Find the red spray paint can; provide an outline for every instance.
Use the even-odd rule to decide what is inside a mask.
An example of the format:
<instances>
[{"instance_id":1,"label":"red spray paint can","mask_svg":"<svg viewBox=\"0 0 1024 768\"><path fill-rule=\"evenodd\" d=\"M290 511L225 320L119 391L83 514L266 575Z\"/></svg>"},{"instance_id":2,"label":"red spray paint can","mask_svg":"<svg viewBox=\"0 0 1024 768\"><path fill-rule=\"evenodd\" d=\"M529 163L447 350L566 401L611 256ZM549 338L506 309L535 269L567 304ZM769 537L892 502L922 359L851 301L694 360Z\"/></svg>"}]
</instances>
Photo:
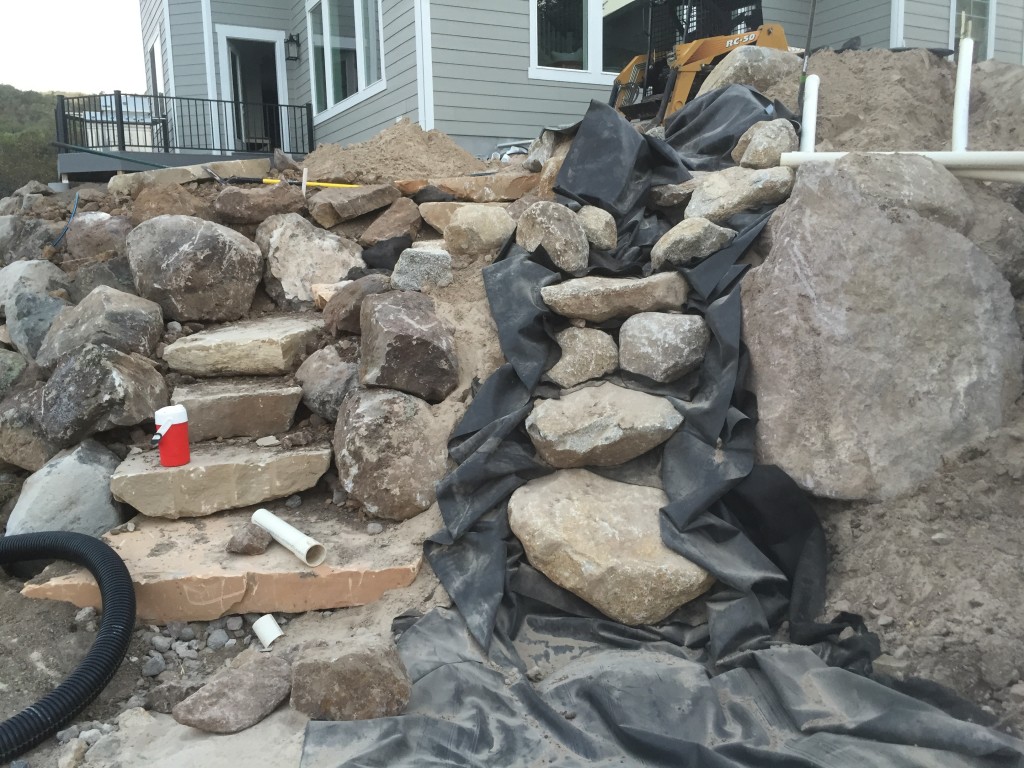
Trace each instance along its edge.
<instances>
[{"instance_id":1,"label":"red spray paint can","mask_svg":"<svg viewBox=\"0 0 1024 768\"><path fill-rule=\"evenodd\" d=\"M153 443L158 445L159 449L160 465L167 467L174 467L188 464L190 460L187 415L184 405L173 405L156 410L155 419L157 431L153 438Z\"/></svg>"}]
</instances>

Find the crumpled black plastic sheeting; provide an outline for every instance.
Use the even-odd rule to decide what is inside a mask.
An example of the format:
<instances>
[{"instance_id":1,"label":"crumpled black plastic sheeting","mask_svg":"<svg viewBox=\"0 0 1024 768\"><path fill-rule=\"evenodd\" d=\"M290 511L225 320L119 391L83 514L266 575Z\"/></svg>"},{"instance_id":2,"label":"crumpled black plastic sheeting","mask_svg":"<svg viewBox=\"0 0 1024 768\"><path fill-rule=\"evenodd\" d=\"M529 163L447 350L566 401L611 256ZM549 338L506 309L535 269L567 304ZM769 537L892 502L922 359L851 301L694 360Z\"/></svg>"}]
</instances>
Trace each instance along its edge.
<instances>
[{"instance_id":1,"label":"crumpled black plastic sheeting","mask_svg":"<svg viewBox=\"0 0 1024 768\"><path fill-rule=\"evenodd\" d=\"M671 502L660 512L663 542L713 574L718 584L701 600L684 606L658 626L629 627L613 622L530 566L507 523L507 500L517 487L552 470L539 461L523 427L536 395L555 396L540 379L560 354L553 335L568 323L545 306L539 289L565 279L542 250L532 255L512 244L483 275L506 363L480 387L448 446L457 466L436 489L445 527L425 545L426 555L459 612L435 610L413 623L404 621L398 647L414 681L412 700L405 716L357 723L309 723L303 758L303 768L344 765L580 765L815 766L1018 765L1024 744L963 721L866 678L879 643L856 616L840 615L830 624L815 623L824 606L826 554L823 529L805 496L781 470L754 463L756 403L744 385L750 360L742 343L738 261L767 221L770 210L741 215L728 222L739 234L728 247L699 263L682 266L692 290L685 310L703 313L712 335L698 380L664 385L623 377L621 384L667 396L685 418L683 426L660 450L662 484ZM620 238L618 250L592 256L590 274L637 275L648 270L649 237L668 224L644 210L650 186L686 179L680 158L662 140L640 135L613 110L595 101L580 125L556 188L570 202L599 205L616 215ZM696 119L718 111L736 122L734 141L753 121L777 117L761 97L739 99L731 86L691 103ZM706 126L709 154L722 152L722 131ZM784 619L794 643L781 645L774 635ZM734 114L739 100L750 107L747 117ZM728 99L731 111L714 107L714 98ZM698 138L683 145L699 155Z\"/></svg>"}]
</instances>

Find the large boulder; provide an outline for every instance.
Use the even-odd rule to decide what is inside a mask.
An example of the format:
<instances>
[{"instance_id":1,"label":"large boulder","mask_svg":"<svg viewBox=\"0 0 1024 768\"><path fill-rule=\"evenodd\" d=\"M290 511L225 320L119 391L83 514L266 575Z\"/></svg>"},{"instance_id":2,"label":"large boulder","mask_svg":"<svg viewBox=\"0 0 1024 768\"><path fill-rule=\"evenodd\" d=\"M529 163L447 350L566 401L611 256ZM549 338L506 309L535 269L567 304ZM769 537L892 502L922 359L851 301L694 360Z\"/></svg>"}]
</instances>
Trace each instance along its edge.
<instances>
[{"instance_id":1,"label":"large boulder","mask_svg":"<svg viewBox=\"0 0 1024 768\"><path fill-rule=\"evenodd\" d=\"M326 420L332 422L336 421L342 403L347 395L359 382L357 363L342 359L335 347L328 346L310 355L302 364L296 372L295 377L302 389L302 402L312 411Z\"/></svg>"},{"instance_id":2,"label":"large boulder","mask_svg":"<svg viewBox=\"0 0 1024 768\"><path fill-rule=\"evenodd\" d=\"M545 201L539 201L528 207L519 219L516 234L516 243L532 253L542 247L557 268L568 272L577 272L586 268L588 264L590 245L585 231L576 215L569 209L561 204Z\"/></svg>"},{"instance_id":3,"label":"large boulder","mask_svg":"<svg viewBox=\"0 0 1024 768\"><path fill-rule=\"evenodd\" d=\"M189 438L191 442L222 438L245 436L257 438L282 433L291 428L302 393L300 388L282 381L261 378L252 380L214 379L176 387L171 395L171 403L185 406L188 417Z\"/></svg>"},{"instance_id":4,"label":"large boulder","mask_svg":"<svg viewBox=\"0 0 1024 768\"><path fill-rule=\"evenodd\" d=\"M7 463L33 472L38 470L62 449L60 443L48 437L42 426L42 383L37 383L32 386L12 392L0 403L0 464Z\"/></svg>"},{"instance_id":5,"label":"large boulder","mask_svg":"<svg viewBox=\"0 0 1024 768\"><path fill-rule=\"evenodd\" d=\"M7 524L6 535L48 531L70 531L98 537L121 522L119 506L112 497L110 491L110 477L120 462L117 456L94 440L87 440L71 449L60 452L26 480Z\"/></svg>"},{"instance_id":6,"label":"large boulder","mask_svg":"<svg viewBox=\"0 0 1024 768\"><path fill-rule=\"evenodd\" d=\"M987 254L1009 283L1014 296L1018 298L1024 296L1024 247L1024 212L990 192L980 184L964 185L971 197L973 211L967 236Z\"/></svg>"},{"instance_id":7,"label":"large boulder","mask_svg":"<svg viewBox=\"0 0 1024 768\"><path fill-rule=\"evenodd\" d=\"M293 302L308 303L313 301L312 284L336 283L344 278L351 269L365 267L360 246L354 242L314 226L295 212L270 216L259 227L256 234L256 242L266 259L264 285L271 298L280 305Z\"/></svg>"},{"instance_id":8,"label":"large boulder","mask_svg":"<svg viewBox=\"0 0 1024 768\"><path fill-rule=\"evenodd\" d=\"M409 291L394 291L367 297L362 303L361 314L360 380L364 385L394 388L432 402L441 402L458 386L459 366L453 329L436 314L434 302L429 296Z\"/></svg>"},{"instance_id":9,"label":"large boulder","mask_svg":"<svg viewBox=\"0 0 1024 768\"><path fill-rule=\"evenodd\" d=\"M614 620L633 626L660 622L684 604L703 594L714 583L710 574L668 548L661 540L659 510L669 502L665 493L658 489L616 482L581 469L560 471L529 482L513 493L508 504L510 526L523 545L528 561L554 582L577 595Z\"/></svg>"},{"instance_id":10,"label":"large boulder","mask_svg":"<svg viewBox=\"0 0 1024 768\"><path fill-rule=\"evenodd\" d=\"M70 279L66 273L51 262L40 259L18 261L0 269L0 316L4 316L6 304L20 293L44 294L62 289L68 290Z\"/></svg>"},{"instance_id":11,"label":"large boulder","mask_svg":"<svg viewBox=\"0 0 1024 768\"><path fill-rule=\"evenodd\" d=\"M146 358L134 353L128 354L104 345L86 344L62 358L42 391L42 415L40 422L48 438L65 445L77 442L92 434L119 426L133 426L152 418L157 409L168 404L168 391L163 378Z\"/></svg>"},{"instance_id":12,"label":"large boulder","mask_svg":"<svg viewBox=\"0 0 1024 768\"><path fill-rule=\"evenodd\" d=\"M62 229L62 225L55 222L18 215L0 216L0 264L6 265L19 260L42 258L45 248L51 245Z\"/></svg>"},{"instance_id":13,"label":"large boulder","mask_svg":"<svg viewBox=\"0 0 1024 768\"><path fill-rule=\"evenodd\" d=\"M752 355L752 383L759 405L758 446L763 461L780 465L802 486L820 497L884 499L911 491L940 468L943 455L983 437L1001 425L1008 407L1021 392L1022 343L1009 287L986 255L963 235L931 218L935 207L905 204L924 195L915 166L886 157L850 157L833 165L812 163L801 168L791 201L772 219L772 249L764 264L751 272L744 282L744 337ZM928 176L943 186L926 194L953 199L960 184L937 165Z\"/></svg>"},{"instance_id":14,"label":"large boulder","mask_svg":"<svg viewBox=\"0 0 1024 768\"><path fill-rule=\"evenodd\" d=\"M761 93L765 93L781 83L790 81L797 82L800 76L801 60L798 56L787 51L765 47L751 46L739 46L724 57L715 67L705 80L698 91L699 96L721 87L733 84L749 85ZM796 104L789 104L790 108L796 108Z\"/></svg>"},{"instance_id":15,"label":"large boulder","mask_svg":"<svg viewBox=\"0 0 1024 768\"><path fill-rule=\"evenodd\" d=\"M556 468L569 468L586 466L614 466L638 457L669 439L682 423L682 417L668 399L625 388L606 382L597 386L584 388L558 399L538 399L526 421L527 433L542 459Z\"/></svg>"},{"instance_id":16,"label":"large boulder","mask_svg":"<svg viewBox=\"0 0 1024 768\"><path fill-rule=\"evenodd\" d=\"M79 305L63 310L54 320L40 346L36 361L44 369L51 370L61 356L87 343L103 344L127 353L135 352L148 357L152 356L164 330L162 313L159 304L106 286L98 286Z\"/></svg>"},{"instance_id":17,"label":"large boulder","mask_svg":"<svg viewBox=\"0 0 1024 768\"><path fill-rule=\"evenodd\" d=\"M131 220L136 226L147 220L163 215L174 215L195 217L207 220L214 220L215 216L211 205L179 184L173 183L147 186L142 189L135 198L132 208Z\"/></svg>"},{"instance_id":18,"label":"large boulder","mask_svg":"<svg viewBox=\"0 0 1024 768\"><path fill-rule=\"evenodd\" d=\"M390 278L392 287L399 290L429 291L450 285L453 281L451 256L447 251L430 248L409 248L402 252Z\"/></svg>"},{"instance_id":19,"label":"large boulder","mask_svg":"<svg viewBox=\"0 0 1024 768\"><path fill-rule=\"evenodd\" d=\"M221 321L238 319L248 311L262 274L263 256L256 244L229 228L193 217L164 215L146 221L132 231L127 240L129 261L139 295L158 303L167 318L179 321Z\"/></svg>"},{"instance_id":20,"label":"large boulder","mask_svg":"<svg viewBox=\"0 0 1024 768\"><path fill-rule=\"evenodd\" d=\"M222 221L233 224L258 224L277 214L297 213L305 209L305 199L300 188L284 182L273 185L267 185L255 188L245 188L233 186L224 187L215 199L213 205L214 210Z\"/></svg>"},{"instance_id":21,"label":"large boulder","mask_svg":"<svg viewBox=\"0 0 1024 768\"><path fill-rule=\"evenodd\" d=\"M66 301L46 294L30 293L20 293L7 304L7 327L14 345L26 357L35 358L44 339L58 315L71 305Z\"/></svg>"},{"instance_id":22,"label":"large boulder","mask_svg":"<svg viewBox=\"0 0 1024 768\"><path fill-rule=\"evenodd\" d=\"M72 301L76 303L80 302L97 287L104 285L125 293L137 295L129 262L127 255L113 257L105 261L86 264L77 268L73 276L72 282L68 290Z\"/></svg>"},{"instance_id":23,"label":"large boulder","mask_svg":"<svg viewBox=\"0 0 1024 768\"><path fill-rule=\"evenodd\" d=\"M577 220L582 228L590 244L596 248L603 250L613 250L617 243L617 229L615 220L612 214L598 207L587 205L581 208L576 214Z\"/></svg>"},{"instance_id":24,"label":"large boulder","mask_svg":"<svg viewBox=\"0 0 1024 768\"><path fill-rule=\"evenodd\" d=\"M785 119L758 122L745 131L738 141L731 154L732 160L743 167L754 168L768 168L780 165L782 153L794 151L798 148L799 140L791 122Z\"/></svg>"},{"instance_id":25,"label":"large boulder","mask_svg":"<svg viewBox=\"0 0 1024 768\"><path fill-rule=\"evenodd\" d=\"M372 516L392 520L406 520L422 512L435 502L435 485L445 474L447 467L447 441L452 424L434 414L425 402L409 395L391 390L368 390L356 389L347 396L339 412L334 439L335 459L338 476L346 491Z\"/></svg>"}]
</instances>

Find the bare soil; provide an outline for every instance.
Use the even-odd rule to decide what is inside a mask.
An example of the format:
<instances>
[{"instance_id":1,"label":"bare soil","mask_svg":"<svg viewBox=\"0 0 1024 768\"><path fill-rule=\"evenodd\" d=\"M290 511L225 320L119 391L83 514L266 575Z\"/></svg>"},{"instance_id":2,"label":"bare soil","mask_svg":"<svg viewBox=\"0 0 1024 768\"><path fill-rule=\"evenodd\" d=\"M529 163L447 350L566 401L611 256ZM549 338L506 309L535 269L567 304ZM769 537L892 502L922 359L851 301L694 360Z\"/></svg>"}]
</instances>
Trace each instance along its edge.
<instances>
[{"instance_id":1,"label":"bare soil","mask_svg":"<svg viewBox=\"0 0 1024 768\"><path fill-rule=\"evenodd\" d=\"M463 149L445 134L437 130L423 131L419 125L405 120L386 129L369 140L344 147L336 144L322 144L305 158L303 166L308 169L311 180L347 183L383 183L404 179L438 178L462 175L486 170L487 165Z\"/></svg>"}]
</instances>

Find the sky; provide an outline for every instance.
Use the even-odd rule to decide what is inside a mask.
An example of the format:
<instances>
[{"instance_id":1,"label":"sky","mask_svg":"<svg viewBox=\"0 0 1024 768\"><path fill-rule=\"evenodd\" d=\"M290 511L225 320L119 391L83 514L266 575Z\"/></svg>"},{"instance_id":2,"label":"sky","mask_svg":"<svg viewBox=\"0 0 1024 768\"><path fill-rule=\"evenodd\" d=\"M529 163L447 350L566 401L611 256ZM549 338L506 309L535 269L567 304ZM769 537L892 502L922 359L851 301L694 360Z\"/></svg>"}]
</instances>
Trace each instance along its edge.
<instances>
[{"instance_id":1,"label":"sky","mask_svg":"<svg viewBox=\"0 0 1024 768\"><path fill-rule=\"evenodd\" d=\"M138 0L0 0L0 82L24 90L93 93L111 92L118 89L127 93L145 93L144 63Z\"/></svg>"}]
</instances>

